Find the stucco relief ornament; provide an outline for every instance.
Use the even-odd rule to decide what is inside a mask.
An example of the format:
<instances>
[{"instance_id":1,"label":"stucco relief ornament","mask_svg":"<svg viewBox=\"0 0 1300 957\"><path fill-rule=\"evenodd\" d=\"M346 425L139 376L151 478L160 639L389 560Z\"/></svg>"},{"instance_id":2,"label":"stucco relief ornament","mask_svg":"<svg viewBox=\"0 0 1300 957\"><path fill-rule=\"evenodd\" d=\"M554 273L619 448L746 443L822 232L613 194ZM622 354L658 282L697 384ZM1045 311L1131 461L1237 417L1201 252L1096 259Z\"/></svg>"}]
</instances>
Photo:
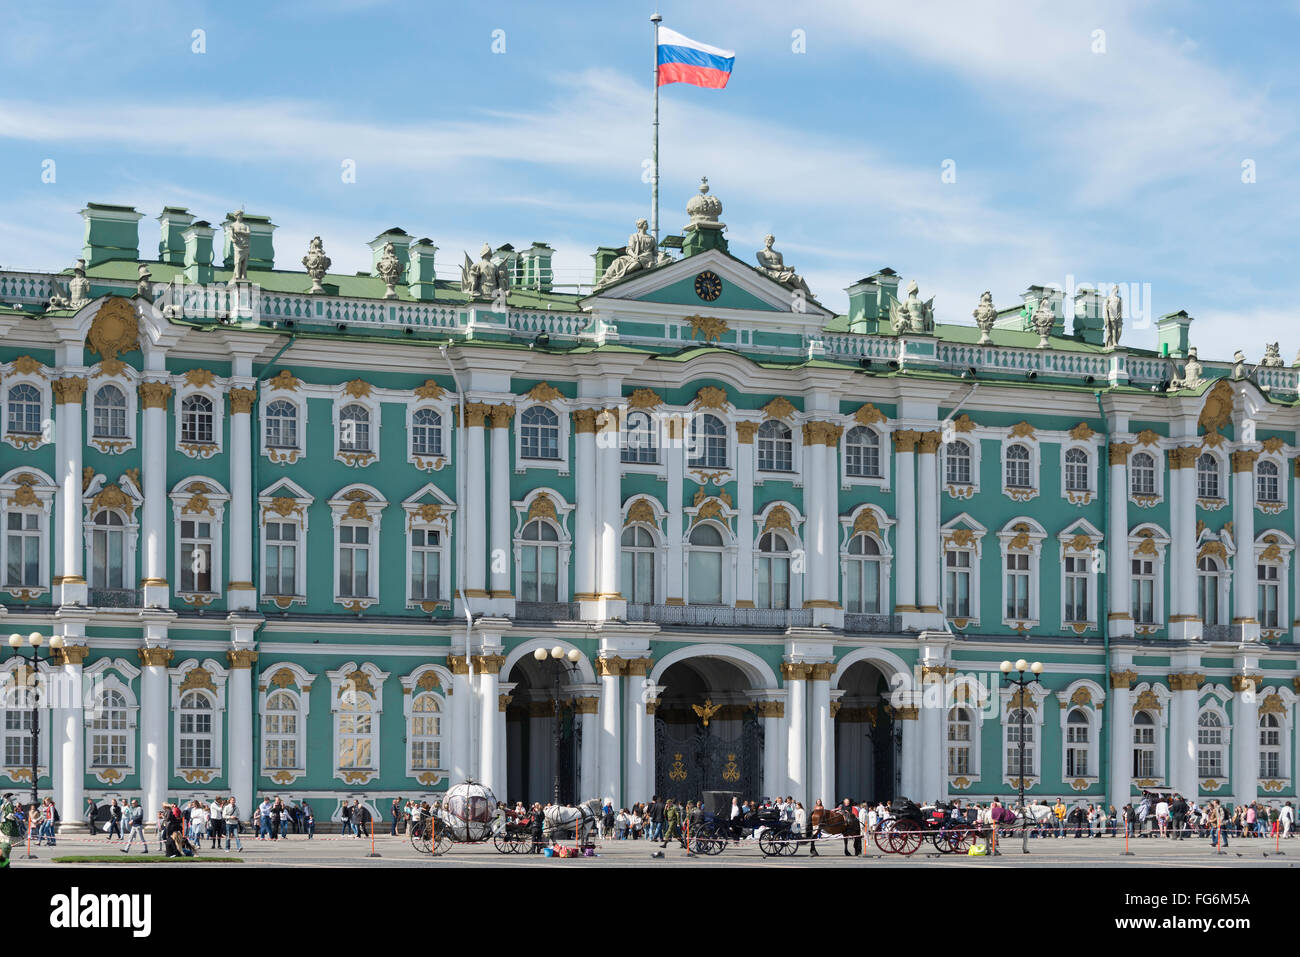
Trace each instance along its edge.
<instances>
[{"instance_id":1,"label":"stucco relief ornament","mask_svg":"<svg viewBox=\"0 0 1300 957\"><path fill-rule=\"evenodd\" d=\"M301 260L312 283L309 294L319 294L325 292L322 281L333 262L324 252L322 239L319 235L310 240L308 252Z\"/></svg>"},{"instance_id":2,"label":"stucco relief ornament","mask_svg":"<svg viewBox=\"0 0 1300 957\"><path fill-rule=\"evenodd\" d=\"M1176 391L1184 389L1195 389L1204 383L1202 364L1198 361L1196 347L1190 347L1188 358L1182 370L1182 375L1174 378L1170 382L1169 391Z\"/></svg>"},{"instance_id":3,"label":"stucco relief ornament","mask_svg":"<svg viewBox=\"0 0 1300 957\"><path fill-rule=\"evenodd\" d=\"M248 281L247 273L251 240L251 232L249 228L243 221L243 209L235 212L232 219L225 224L225 230L232 244L233 265L232 282Z\"/></svg>"},{"instance_id":4,"label":"stucco relief ornament","mask_svg":"<svg viewBox=\"0 0 1300 957\"><path fill-rule=\"evenodd\" d=\"M992 344L991 332L993 328L997 313L992 301L991 291L986 291L981 294L979 303L972 313L981 334L978 345L988 345Z\"/></svg>"},{"instance_id":5,"label":"stucco relief ornament","mask_svg":"<svg viewBox=\"0 0 1300 957\"><path fill-rule=\"evenodd\" d=\"M792 268L785 265L782 254L773 248L774 236L770 234L764 238L764 248L756 252L756 258L759 264L760 271L775 281L792 289L800 290L810 297L812 294L804 279Z\"/></svg>"},{"instance_id":6,"label":"stucco relief ornament","mask_svg":"<svg viewBox=\"0 0 1300 957\"><path fill-rule=\"evenodd\" d=\"M631 273L656 266L660 261L656 253L655 239L648 233L648 221L643 218L637 220L635 232L629 236L624 254L617 257L607 268L594 288L598 290L625 277Z\"/></svg>"},{"instance_id":7,"label":"stucco relief ornament","mask_svg":"<svg viewBox=\"0 0 1300 957\"><path fill-rule=\"evenodd\" d=\"M1117 285L1113 285L1104 305L1104 348L1111 349L1118 347L1123 327L1123 303Z\"/></svg>"},{"instance_id":8,"label":"stucco relief ornament","mask_svg":"<svg viewBox=\"0 0 1300 957\"><path fill-rule=\"evenodd\" d=\"M890 302L890 318L896 333L923 333L932 331L934 322L933 307L934 297L922 302L919 297L919 287L917 281L913 280L908 284L906 300L902 303Z\"/></svg>"},{"instance_id":9,"label":"stucco relief ornament","mask_svg":"<svg viewBox=\"0 0 1300 957\"><path fill-rule=\"evenodd\" d=\"M1264 356L1259 365L1265 368L1282 368L1284 364L1280 354L1280 342L1266 343Z\"/></svg>"},{"instance_id":10,"label":"stucco relief ornament","mask_svg":"<svg viewBox=\"0 0 1300 957\"><path fill-rule=\"evenodd\" d=\"M1043 296L1039 301L1031 317L1031 322L1040 339L1037 348L1048 348L1048 340L1055 323L1055 315L1050 296Z\"/></svg>"},{"instance_id":11,"label":"stucco relief ornament","mask_svg":"<svg viewBox=\"0 0 1300 957\"><path fill-rule=\"evenodd\" d=\"M88 303L90 299L90 283L85 274L86 264L85 259L78 259L73 269L73 278L69 281L65 296L62 286L52 278L51 282L52 288L58 290L51 297L48 305L48 309L59 309L78 310Z\"/></svg>"},{"instance_id":12,"label":"stucco relief ornament","mask_svg":"<svg viewBox=\"0 0 1300 957\"><path fill-rule=\"evenodd\" d=\"M484 243L480 251L480 256L478 262L472 262L466 252L462 269L461 285L462 291L468 293L473 300L488 301L493 299L499 290L503 292L509 290L509 276L504 264L498 265L491 260L492 250L490 244Z\"/></svg>"},{"instance_id":13,"label":"stucco relief ornament","mask_svg":"<svg viewBox=\"0 0 1300 957\"><path fill-rule=\"evenodd\" d=\"M382 256L376 266L376 271L380 277L386 284L385 299L394 299L398 297L394 286L400 281L403 269L401 263L396 255L393 243L389 242L385 244Z\"/></svg>"}]
</instances>

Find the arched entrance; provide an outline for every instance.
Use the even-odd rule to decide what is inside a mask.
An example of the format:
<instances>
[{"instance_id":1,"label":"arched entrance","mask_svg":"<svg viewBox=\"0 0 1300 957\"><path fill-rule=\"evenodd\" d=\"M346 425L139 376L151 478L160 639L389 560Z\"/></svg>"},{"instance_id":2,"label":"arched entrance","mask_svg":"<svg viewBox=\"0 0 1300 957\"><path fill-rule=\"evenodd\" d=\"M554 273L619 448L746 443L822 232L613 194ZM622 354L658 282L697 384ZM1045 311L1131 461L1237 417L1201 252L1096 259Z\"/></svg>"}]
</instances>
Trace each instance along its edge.
<instances>
[{"instance_id":1,"label":"arched entrance","mask_svg":"<svg viewBox=\"0 0 1300 957\"><path fill-rule=\"evenodd\" d=\"M560 803L574 804L579 791L581 740L581 721L575 705L577 694L569 675L562 675L558 688L559 709L558 718L559 739L557 744L556 667L552 662L539 662L528 654L516 662L509 672L507 680L514 683L506 713L507 759L505 794L497 795L504 800L547 803L554 801L557 777Z\"/></svg>"},{"instance_id":2,"label":"arched entrance","mask_svg":"<svg viewBox=\"0 0 1300 957\"><path fill-rule=\"evenodd\" d=\"M692 656L668 665L657 680L660 700L655 714L655 794L680 800L702 800L705 791L735 792L746 798L759 796L762 781L763 731L758 718L754 684L746 671L733 661L713 656Z\"/></svg>"},{"instance_id":3,"label":"arched entrance","mask_svg":"<svg viewBox=\"0 0 1300 957\"><path fill-rule=\"evenodd\" d=\"M841 671L836 688L843 691L835 721L835 767L836 795L859 801L888 800L900 792L901 758L901 728L887 707L890 687L887 676L878 664L869 660L859 660Z\"/></svg>"}]
</instances>

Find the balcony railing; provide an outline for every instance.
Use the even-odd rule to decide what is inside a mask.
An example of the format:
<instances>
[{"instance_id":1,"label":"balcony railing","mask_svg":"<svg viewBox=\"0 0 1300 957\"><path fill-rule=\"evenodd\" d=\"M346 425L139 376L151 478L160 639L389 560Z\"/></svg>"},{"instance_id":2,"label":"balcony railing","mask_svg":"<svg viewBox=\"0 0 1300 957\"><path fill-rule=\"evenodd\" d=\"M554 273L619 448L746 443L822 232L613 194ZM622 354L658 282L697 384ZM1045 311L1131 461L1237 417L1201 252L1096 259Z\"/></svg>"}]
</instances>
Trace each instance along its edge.
<instances>
[{"instance_id":1,"label":"balcony railing","mask_svg":"<svg viewBox=\"0 0 1300 957\"><path fill-rule=\"evenodd\" d=\"M754 627L769 628L812 627L813 615L811 609L779 609L737 608L709 605L672 605L629 603L627 607L627 620L656 622L660 624L713 627Z\"/></svg>"},{"instance_id":2,"label":"balcony railing","mask_svg":"<svg viewBox=\"0 0 1300 957\"><path fill-rule=\"evenodd\" d=\"M539 621L572 621L578 619L578 602L516 602L515 609L515 616L516 620Z\"/></svg>"},{"instance_id":3,"label":"balcony railing","mask_svg":"<svg viewBox=\"0 0 1300 957\"><path fill-rule=\"evenodd\" d=\"M139 609L142 604L142 592L137 589L89 589L88 594L88 602L91 607L106 609Z\"/></svg>"},{"instance_id":4,"label":"balcony railing","mask_svg":"<svg viewBox=\"0 0 1300 957\"><path fill-rule=\"evenodd\" d=\"M898 632L900 629L898 616L886 614L874 614L846 613L844 617L844 629L846 633L877 634Z\"/></svg>"}]
</instances>

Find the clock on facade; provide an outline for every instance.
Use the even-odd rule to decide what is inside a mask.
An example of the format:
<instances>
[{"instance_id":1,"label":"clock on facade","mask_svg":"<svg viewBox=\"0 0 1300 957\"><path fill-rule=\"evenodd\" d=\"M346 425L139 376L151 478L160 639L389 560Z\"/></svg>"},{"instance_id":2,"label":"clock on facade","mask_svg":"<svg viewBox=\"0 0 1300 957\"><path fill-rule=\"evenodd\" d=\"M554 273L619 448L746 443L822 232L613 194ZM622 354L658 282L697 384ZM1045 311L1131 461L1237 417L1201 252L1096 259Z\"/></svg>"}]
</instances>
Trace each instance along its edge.
<instances>
[{"instance_id":1,"label":"clock on facade","mask_svg":"<svg viewBox=\"0 0 1300 957\"><path fill-rule=\"evenodd\" d=\"M722 291L722 280L716 273L707 270L696 276L694 286L697 296L705 301L711 302L718 299Z\"/></svg>"}]
</instances>

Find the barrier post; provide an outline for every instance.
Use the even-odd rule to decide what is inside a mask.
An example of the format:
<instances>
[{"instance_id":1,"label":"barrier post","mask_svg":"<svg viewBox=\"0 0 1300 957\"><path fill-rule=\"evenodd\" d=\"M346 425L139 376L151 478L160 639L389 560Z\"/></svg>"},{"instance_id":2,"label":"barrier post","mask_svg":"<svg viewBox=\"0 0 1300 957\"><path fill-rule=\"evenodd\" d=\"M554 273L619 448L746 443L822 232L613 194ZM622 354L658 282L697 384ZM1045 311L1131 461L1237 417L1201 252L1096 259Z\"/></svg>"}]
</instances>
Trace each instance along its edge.
<instances>
[{"instance_id":1,"label":"barrier post","mask_svg":"<svg viewBox=\"0 0 1300 957\"><path fill-rule=\"evenodd\" d=\"M383 856L376 852L374 840L374 821L372 816L370 823L370 838L371 846L370 853L366 856L370 858L375 858Z\"/></svg>"},{"instance_id":2,"label":"barrier post","mask_svg":"<svg viewBox=\"0 0 1300 957\"><path fill-rule=\"evenodd\" d=\"M996 847L997 843L997 838L996 834L997 830L997 821L991 821L991 831L989 857L998 854Z\"/></svg>"},{"instance_id":3,"label":"barrier post","mask_svg":"<svg viewBox=\"0 0 1300 957\"><path fill-rule=\"evenodd\" d=\"M1281 824L1281 819L1274 823L1276 829L1275 833L1276 837L1276 842L1275 855L1285 856L1285 852L1280 852Z\"/></svg>"},{"instance_id":4,"label":"barrier post","mask_svg":"<svg viewBox=\"0 0 1300 957\"><path fill-rule=\"evenodd\" d=\"M1216 826L1217 830L1217 840L1215 850L1216 855L1226 855L1226 851L1223 846L1223 830L1221 822Z\"/></svg>"},{"instance_id":5,"label":"barrier post","mask_svg":"<svg viewBox=\"0 0 1300 957\"><path fill-rule=\"evenodd\" d=\"M32 845L31 840L32 832L37 820L35 814L29 810L28 816L27 839L27 852L24 859L34 859L36 857L32 851Z\"/></svg>"}]
</instances>

